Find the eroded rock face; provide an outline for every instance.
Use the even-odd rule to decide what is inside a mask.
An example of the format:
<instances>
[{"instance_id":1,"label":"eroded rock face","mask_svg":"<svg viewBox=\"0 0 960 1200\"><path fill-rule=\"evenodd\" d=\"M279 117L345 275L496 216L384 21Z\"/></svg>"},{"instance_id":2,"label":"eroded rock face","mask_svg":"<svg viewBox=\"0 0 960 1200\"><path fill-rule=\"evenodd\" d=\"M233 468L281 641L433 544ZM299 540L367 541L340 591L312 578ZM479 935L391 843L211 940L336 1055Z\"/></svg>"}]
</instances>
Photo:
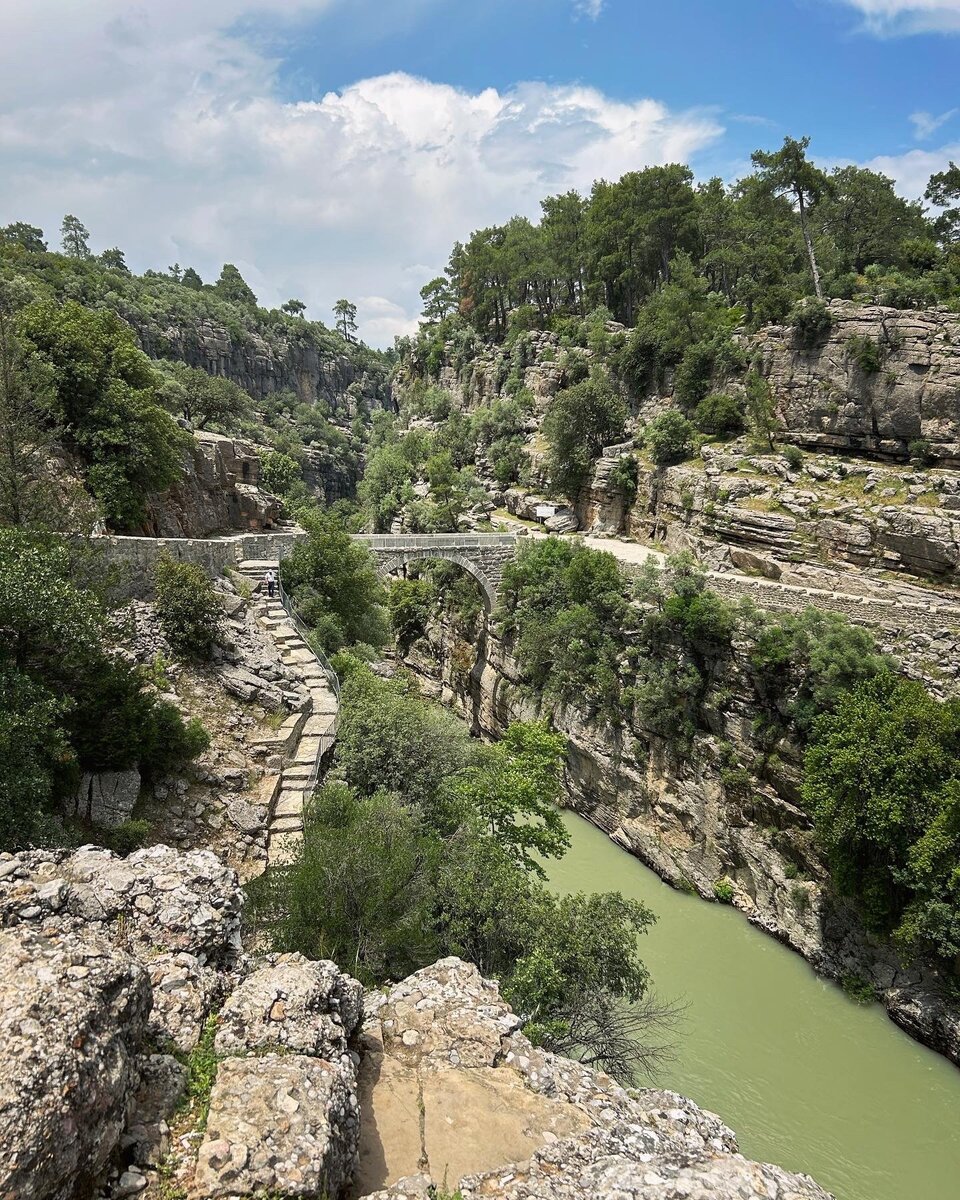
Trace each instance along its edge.
<instances>
[{"instance_id":1,"label":"eroded rock face","mask_svg":"<svg viewBox=\"0 0 960 1200\"><path fill-rule=\"evenodd\" d=\"M828 1200L827 1194L809 1178L746 1160L737 1153L735 1136L718 1118L674 1093L652 1090L628 1092L601 1073L533 1047L517 1030L517 1018L500 998L496 985L482 979L474 966L448 958L416 974L372 1002L360 1085L364 1118L357 1194L372 1200L422 1200L438 1185L449 1191L458 1188L466 1200L497 1196L506 1200L708 1200ZM364 1186L379 1172L385 1187L364 1193ZM403 1114L420 1112L419 1130Z\"/></svg>"},{"instance_id":2,"label":"eroded rock face","mask_svg":"<svg viewBox=\"0 0 960 1200\"><path fill-rule=\"evenodd\" d=\"M104 850L88 846L74 852L30 851L0 864L0 927L25 928L53 938L68 933L98 932L141 960L149 974L153 997L150 1027L155 1037L188 1052L198 1042L205 1017L239 960L241 894L236 875L208 851L182 853L160 846L137 851L123 860Z\"/></svg>"},{"instance_id":3,"label":"eroded rock face","mask_svg":"<svg viewBox=\"0 0 960 1200\"><path fill-rule=\"evenodd\" d=\"M146 1025L152 997L146 973L137 960L94 932L70 931L50 938L26 923L0 934L0 1195L21 1200L69 1200L91 1187L111 1159L127 1120L129 1103L138 1079L136 1056Z\"/></svg>"},{"instance_id":4,"label":"eroded rock face","mask_svg":"<svg viewBox=\"0 0 960 1200\"><path fill-rule=\"evenodd\" d=\"M206 1137L200 1149L194 1180L195 1194L211 1200L269 1195L285 1197L337 1196L354 1168L359 1122L351 1074L323 1060L309 1056L268 1054L256 1057L231 1057L220 1064L212 1093Z\"/></svg>"},{"instance_id":5,"label":"eroded rock face","mask_svg":"<svg viewBox=\"0 0 960 1200\"><path fill-rule=\"evenodd\" d=\"M799 344L791 327L769 326L755 336L787 430L799 444L815 448L904 456L911 439L928 439L935 454L945 462L960 463L960 318L943 308L915 312L832 300L829 306L833 324L827 336L810 348ZM868 339L876 347L879 365L875 371L863 370L856 352L856 341Z\"/></svg>"},{"instance_id":6,"label":"eroded rock face","mask_svg":"<svg viewBox=\"0 0 960 1200\"><path fill-rule=\"evenodd\" d=\"M129 820L140 794L141 778L138 770L132 769L127 771L84 774L76 793L66 807L68 815L76 816L101 828L114 829Z\"/></svg>"},{"instance_id":7,"label":"eroded rock face","mask_svg":"<svg viewBox=\"0 0 960 1200\"><path fill-rule=\"evenodd\" d=\"M256 449L250 444L226 436L197 430L184 453L182 478L177 485L151 500L144 532L154 537L185 537L198 538L231 531L256 532L273 528L282 513L279 500L260 486L260 461Z\"/></svg>"}]
</instances>

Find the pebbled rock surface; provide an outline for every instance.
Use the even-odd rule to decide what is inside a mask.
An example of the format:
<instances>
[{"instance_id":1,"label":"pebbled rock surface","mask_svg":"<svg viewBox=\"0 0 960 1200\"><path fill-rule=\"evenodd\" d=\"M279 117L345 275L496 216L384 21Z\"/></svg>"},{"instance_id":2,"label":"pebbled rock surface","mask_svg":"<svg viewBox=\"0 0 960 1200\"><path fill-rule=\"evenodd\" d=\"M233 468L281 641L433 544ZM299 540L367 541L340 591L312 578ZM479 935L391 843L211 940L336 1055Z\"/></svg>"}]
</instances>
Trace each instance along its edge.
<instances>
[{"instance_id":1,"label":"pebbled rock surface","mask_svg":"<svg viewBox=\"0 0 960 1200\"><path fill-rule=\"evenodd\" d=\"M359 1121L351 1074L321 1059L297 1054L268 1054L250 1058L230 1058L220 1064L211 1097L206 1136L200 1148L194 1180L194 1194L213 1200L257 1196L298 1197L337 1196L352 1172L356 1153Z\"/></svg>"},{"instance_id":2,"label":"pebbled rock surface","mask_svg":"<svg viewBox=\"0 0 960 1200\"><path fill-rule=\"evenodd\" d=\"M138 1083L136 1052L145 1030L151 1001L149 982L141 964L97 933L70 929L50 938L26 922L0 933L0 1195L21 1200L68 1200L90 1188L109 1162L126 1123L133 1091Z\"/></svg>"},{"instance_id":3,"label":"pebbled rock surface","mask_svg":"<svg viewBox=\"0 0 960 1200\"><path fill-rule=\"evenodd\" d=\"M359 983L341 972L331 961L314 962L298 954L271 956L268 963L247 976L226 1001L219 1014L215 1048L218 1054L225 1055L276 1048L338 1062L348 1053L348 1043L361 1019L363 991Z\"/></svg>"}]
</instances>

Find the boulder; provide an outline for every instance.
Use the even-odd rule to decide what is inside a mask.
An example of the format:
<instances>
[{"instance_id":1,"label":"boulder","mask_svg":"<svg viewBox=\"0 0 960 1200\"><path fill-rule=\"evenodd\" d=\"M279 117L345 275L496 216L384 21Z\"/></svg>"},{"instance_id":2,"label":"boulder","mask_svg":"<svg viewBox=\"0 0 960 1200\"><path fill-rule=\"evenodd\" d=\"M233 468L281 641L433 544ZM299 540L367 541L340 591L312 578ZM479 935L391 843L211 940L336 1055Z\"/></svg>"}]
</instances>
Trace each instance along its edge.
<instances>
[{"instance_id":1,"label":"boulder","mask_svg":"<svg viewBox=\"0 0 960 1200\"><path fill-rule=\"evenodd\" d=\"M66 814L81 819L101 828L114 829L129 820L139 797L142 779L137 769L118 772L87 773L83 775L77 791L65 806Z\"/></svg>"},{"instance_id":2,"label":"boulder","mask_svg":"<svg viewBox=\"0 0 960 1200\"><path fill-rule=\"evenodd\" d=\"M150 990L146 972L136 960L92 932L67 932L52 940L25 926L0 933L0 1196L28 1200L69 1200L88 1193L115 1151L128 1116L128 1101L137 1083L136 1048L143 1035L150 1006Z\"/></svg>"},{"instance_id":3,"label":"boulder","mask_svg":"<svg viewBox=\"0 0 960 1200\"><path fill-rule=\"evenodd\" d=\"M226 1055L280 1048L337 1062L347 1053L347 1043L359 1024L362 1007L362 987L357 981L345 975L330 961L313 962L298 954L273 957L268 963L245 978L228 998L220 1011L215 1047L218 1054Z\"/></svg>"},{"instance_id":4,"label":"boulder","mask_svg":"<svg viewBox=\"0 0 960 1200\"><path fill-rule=\"evenodd\" d=\"M226 1200L241 1197L314 1197L339 1195L354 1170L359 1129L359 1111L350 1073L319 1058L296 1054L268 1054L250 1058L228 1058L220 1064L212 1092L206 1134L199 1152L194 1179L194 1194L207 1200Z\"/></svg>"}]
</instances>

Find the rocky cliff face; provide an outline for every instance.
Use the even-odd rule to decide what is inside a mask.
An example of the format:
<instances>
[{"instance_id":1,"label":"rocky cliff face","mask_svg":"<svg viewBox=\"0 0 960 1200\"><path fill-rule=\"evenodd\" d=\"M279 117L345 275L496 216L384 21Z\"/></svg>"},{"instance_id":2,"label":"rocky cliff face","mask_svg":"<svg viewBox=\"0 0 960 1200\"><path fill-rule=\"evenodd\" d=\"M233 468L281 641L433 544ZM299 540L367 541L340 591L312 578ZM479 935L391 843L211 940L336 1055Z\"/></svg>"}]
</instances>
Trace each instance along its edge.
<instances>
[{"instance_id":1,"label":"rocky cliff face","mask_svg":"<svg viewBox=\"0 0 960 1200\"><path fill-rule=\"evenodd\" d=\"M160 329L144 325L134 325L144 351L153 358L171 358L235 382L257 400L263 400L276 393L290 390L304 403L324 402L334 416L351 419L366 410L387 406L391 398L386 369L375 368L339 348L335 339L325 345L305 321L302 336L293 338L284 330L229 329L209 319L202 319L194 324L177 324Z\"/></svg>"},{"instance_id":2,"label":"rocky cliff face","mask_svg":"<svg viewBox=\"0 0 960 1200\"><path fill-rule=\"evenodd\" d=\"M123 859L89 847L71 854L34 852L0 860L0 1194L24 1200L145 1197L208 1200L366 1196L429 1198L437 1187L460 1187L465 1200L615 1200L628 1193L644 1200L830 1200L811 1179L740 1157L733 1133L717 1118L669 1091L625 1091L599 1072L536 1049L519 1031L520 1022L473 966L449 958L380 993L363 997L361 986L328 962L312 962L298 955L247 957L239 941L241 899L236 876L207 851L181 854L162 846Z\"/></svg>"},{"instance_id":3,"label":"rocky cliff face","mask_svg":"<svg viewBox=\"0 0 960 1200\"><path fill-rule=\"evenodd\" d=\"M911 311L834 301L829 304L832 321L828 334L809 348L800 343L793 328L778 326L763 328L750 342L751 349L759 349L786 429L795 443L806 447L903 459L912 439L929 440L932 452L945 464L960 466L960 317L946 309ZM862 353L868 343L874 350Z\"/></svg>"},{"instance_id":4,"label":"rocky cliff face","mask_svg":"<svg viewBox=\"0 0 960 1200\"><path fill-rule=\"evenodd\" d=\"M804 956L815 969L834 978L859 976L873 984L895 1022L960 1064L960 1014L940 996L936 973L919 965L901 963L892 949L867 937L852 908L832 894L813 839L810 819L799 806L800 758L785 745L780 747L781 763L773 780L742 791L724 783L722 750L725 742L745 762L754 758L753 724L757 715L735 661L723 683L731 698L723 710L706 713L710 733L698 733L688 753L678 757L664 742L628 721L619 728L600 723L590 714L569 706L553 711L554 724L569 740L566 780L569 805L672 884L696 890L703 898L714 900L714 883L725 879L734 886L734 903L751 921ZM538 703L521 689L519 667L505 644L488 631L479 639L464 640L448 623L437 623L406 657L430 695L463 714L478 734L497 739L512 721L539 716Z\"/></svg>"},{"instance_id":5,"label":"rocky cliff face","mask_svg":"<svg viewBox=\"0 0 960 1200\"><path fill-rule=\"evenodd\" d=\"M260 487L260 460L254 447L240 440L213 433L198 431L184 453L182 478L177 485L150 502L144 533L153 537L200 538L227 532L258 532L272 528L280 518L280 501Z\"/></svg>"}]
</instances>

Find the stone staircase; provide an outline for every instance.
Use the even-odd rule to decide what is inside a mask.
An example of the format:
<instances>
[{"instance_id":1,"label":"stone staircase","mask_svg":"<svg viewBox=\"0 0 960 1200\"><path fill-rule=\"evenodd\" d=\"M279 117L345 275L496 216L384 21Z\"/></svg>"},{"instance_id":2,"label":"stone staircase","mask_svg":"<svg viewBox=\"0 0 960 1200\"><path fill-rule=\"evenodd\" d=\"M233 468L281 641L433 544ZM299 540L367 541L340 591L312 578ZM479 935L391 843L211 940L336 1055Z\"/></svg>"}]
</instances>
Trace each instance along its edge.
<instances>
[{"instance_id":1,"label":"stone staircase","mask_svg":"<svg viewBox=\"0 0 960 1200\"><path fill-rule=\"evenodd\" d=\"M282 757L283 765L279 780L272 789L273 798L270 810L267 855L267 866L281 865L292 860L303 838L304 809L317 783L321 762L333 747L336 735L339 702L329 676L313 650L308 646L283 606L278 592L271 600L263 577L270 568L279 574L279 564L275 561L250 560L239 563L238 571L253 587L253 610L259 623L270 635L279 649L281 661L298 675L310 698L301 712L291 714L265 743L271 752Z\"/></svg>"}]
</instances>

